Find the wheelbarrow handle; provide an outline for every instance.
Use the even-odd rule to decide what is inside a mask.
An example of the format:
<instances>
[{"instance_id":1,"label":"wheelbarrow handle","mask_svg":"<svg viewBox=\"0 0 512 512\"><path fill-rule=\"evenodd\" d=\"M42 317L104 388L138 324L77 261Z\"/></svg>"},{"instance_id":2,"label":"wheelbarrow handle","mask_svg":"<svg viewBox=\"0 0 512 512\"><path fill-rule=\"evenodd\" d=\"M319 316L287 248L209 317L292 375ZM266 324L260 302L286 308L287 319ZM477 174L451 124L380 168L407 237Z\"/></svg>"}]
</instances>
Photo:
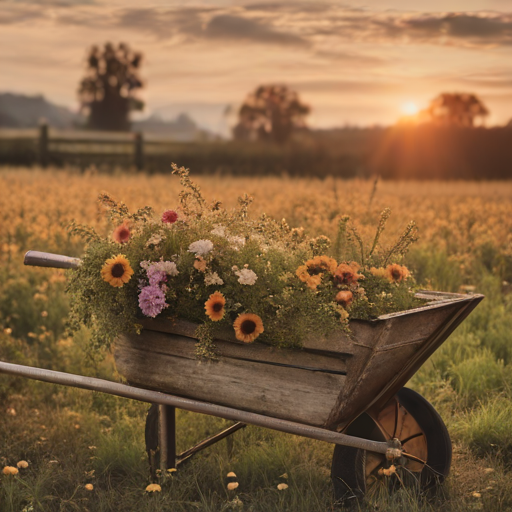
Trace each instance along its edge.
<instances>
[{"instance_id":1,"label":"wheelbarrow handle","mask_svg":"<svg viewBox=\"0 0 512 512\"><path fill-rule=\"evenodd\" d=\"M75 258L62 255L55 254L37 251L28 251L24 257L24 264L32 266L46 267L70 269L75 269L80 265L81 261L79 258Z\"/></svg>"}]
</instances>

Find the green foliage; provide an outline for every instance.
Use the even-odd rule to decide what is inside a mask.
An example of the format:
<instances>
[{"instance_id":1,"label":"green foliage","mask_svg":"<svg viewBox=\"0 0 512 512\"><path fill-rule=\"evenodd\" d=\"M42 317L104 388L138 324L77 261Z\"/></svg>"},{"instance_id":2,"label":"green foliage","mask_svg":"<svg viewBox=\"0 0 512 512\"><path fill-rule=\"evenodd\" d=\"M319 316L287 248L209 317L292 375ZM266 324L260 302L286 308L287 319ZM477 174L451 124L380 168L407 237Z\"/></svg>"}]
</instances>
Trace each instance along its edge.
<instances>
[{"instance_id":1,"label":"green foliage","mask_svg":"<svg viewBox=\"0 0 512 512\"><path fill-rule=\"evenodd\" d=\"M390 266L374 269L370 265L400 260L416 237L414 225L410 224L391 248L380 248L379 239L390 213L384 210L369 250L353 225L344 230L345 240L336 240L338 255L355 254L350 245L358 244L360 265L350 260L339 264L327 255L332 244L327 236L307 237L301 229L291 229L284 219L279 222L265 215L253 220L249 214L250 196L239 197L237 209L229 211L221 208L218 201L207 203L198 185L191 180L187 169L173 165L173 173L179 176L182 187L176 221L168 222L153 219L151 208L145 207L131 214L126 206L105 194L100 195L100 204L105 208L111 224L129 231L129 239L122 241L101 237L86 228L72 224L71 232L83 236L88 246L79 268L71 274L68 291L71 299L70 327L76 331L83 324L92 330L91 347L93 351L108 346L120 333L139 331L143 316L185 319L208 327L199 331L198 357L214 358L213 334L233 329L233 323L241 314L250 313L261 318L264 328L258 341L282 347L301 347L303 340L310 335L325 336L335 331L347 331L347 318L371 319L383 314L411 308L421 303L414 298L407 270L397 264L398 276L391 275ZM113 274L105 279L109 260L122 255L126 266L133 270L133 276L120 283L114 283ZM225 300L222 318L211 319L204 306L214 292L221 292ZM145 293L160 294L160 307L141 305ZM335 298L340 291L348 292L350 299L343 301ZM349 264L352 277L337 276ZM155 282L151 273L157 270L162 273Z\"/></svg>"},{"instance_id":2,"label":"green foliage","mask_svg":"<svg viewBox=\"0 0 512 512\"><path fill-rule=\"evenodd\" d=\"M457 421L454 426L454 432L477 454L481 456L488 453L493 453L504 457L508 462L512 453L512 405L509 397L500 395L480 404L477 408L470 410Z\"/></svg>"},{"instance_id":3,"label":"green foliage","mask_svg":"<svg viewBox=\"0 0 512 512\"><path fill-rule=\"evenodd\" d=\"M304 512L338 510L333 502L329 473L333 446L250 426L233 435L231 457L223 442L207 449L170 476L161 476L162 493L148 494L143 491L150 481L143 434L147 405L102 394L68 388L0 374L0 469L26 459L30 466L13 478L0 474L0 511L56 512L84 510L99 511L231 511L240 510ZM433 403L448 427L454 446L453 468L441 496L426 497L404 489L391 496L378 494L360 506L360 511L417 512L482 510L489 512L512 510L512 480L510 476L512 357L512 297L507 280L507 248L489 244L461 248L454 238L449 248L421 241L399 262L408 266L421 286L433 289L482 293L487 297L407 383ZM68 308L62 271L21 267L21 252L12 259L5 253L0 273L0 360L111 379L115 372L110 355L100 363L83 357L83 347L89 344L89 330L80 328L70 340L63 331ZM344 234L329 233L334 243L320 237L309 239L302 228L288 228L281 222L259 217L254 221L260 235L278 239L289 229L293 243L304 248L304 258L329 254L339 262L359 261L359 244L348 244ZM7 242L54 252L81 255L82 237L71 239L58 230L46 239L22 223ZM184 450L230 424L222 419L178 411L178 451ZM394 302L405 284L382 280L364 268L357 271L366 277L360 280L368 296L394 290ZM226 489L228 471L235 471L240 486L234 492ZM273 267L285 267L287 259L277 250L270 255ZM172 255L178 245L177 237L166 240L165 250ZM153 229L151 220L141 223L149 238ZM373 236L363 240L367 254L371 252ZM304 295L313 295L303 282L298 285ZM316 289L322 297L327 297L329 286ZM359 307L356 300L349 311L354 317ZM278 482L290 485L285 491L277 491ZM104 255L98 254L97 266L100 270ZM85 490L85 483L95 484L92 492ZM141 241L136 251L149 251ZM467 252L463 262L455 250ZM293 219L289 224L297 226L303 219ZM106 246L116 249L120 246L108 241ZM6 412L11 407L16 410L16 417ZM56 213L51 223L58 223L60 216ZM207 202L207 208L213 212L215 205ZM228 285L235 291L236 279ZM107 285L107 294L117 291ZM386 307L385 299L375 307ZM215 323L203 323L207 330ZM111 232L99 227L97 233Z\"/></svg>"}]
</instances>

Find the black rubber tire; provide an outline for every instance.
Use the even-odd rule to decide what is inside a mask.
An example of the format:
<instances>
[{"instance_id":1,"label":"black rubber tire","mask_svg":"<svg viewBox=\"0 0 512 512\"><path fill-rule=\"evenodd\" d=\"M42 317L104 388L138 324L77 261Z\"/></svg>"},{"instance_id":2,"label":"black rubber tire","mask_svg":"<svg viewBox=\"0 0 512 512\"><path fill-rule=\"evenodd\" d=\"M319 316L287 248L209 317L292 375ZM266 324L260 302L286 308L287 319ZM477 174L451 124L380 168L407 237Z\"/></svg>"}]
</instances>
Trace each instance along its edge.
<instances>
[{"instance_id":1,"label":"black rubber tire","mask_svg":"<svg viewBox=\"0 0 512 512\"><path fill-rule=\"evenodd\" d=\"M416 486L423 492L432 491L448 476L450 468L452 455L452 447L449 434L443 421L432 405L418 393L410 389L404 387L396 395L398 401L416 421L424 433L427 441L428 450L427 464L420 475L419 480L413 479ZM335 445L331 470L335 501L346 506L353 502L361 501L367 493L367 487L365 475L366 457L366 450ZM363 414L352 423L346 433L360 437L380 441L385 440L373 421L367 414ZM397 487L397 480L390 479L389 493Z\"/></svg>"}]
</instances>

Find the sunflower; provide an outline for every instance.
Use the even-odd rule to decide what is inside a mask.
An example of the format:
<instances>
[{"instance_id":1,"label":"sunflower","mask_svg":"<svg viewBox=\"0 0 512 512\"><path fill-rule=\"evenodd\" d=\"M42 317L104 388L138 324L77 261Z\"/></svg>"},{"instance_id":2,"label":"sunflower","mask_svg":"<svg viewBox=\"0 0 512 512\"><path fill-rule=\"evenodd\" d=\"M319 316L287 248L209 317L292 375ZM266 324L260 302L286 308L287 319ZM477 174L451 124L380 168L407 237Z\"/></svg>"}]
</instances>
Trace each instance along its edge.
<instances>
[{"instance_id":1,"label":"sunflower","mask_svg":"<svg viewBox=\"0 0 512 512\"><path fill-rule=\"evenodd\" d=\"M233 325L237 339L246 343L252 343L264 330L262 320L258 315L249 313L243 313L238 316Z\"/></svg>"},{"instance_id":2,"label":"sunflower","mask_svg":"<svg viewBox=\"0 0 512 512\"><path fill-rule=\"evenodd\" d=\"M129 262L124 255L120 254L113 258L107 259L101 270L101 275L104 281L115 287L121 287L129 281L134 272L131 267Z\"/></svg>"},{"instance_id":3,"label":"sunflower","mask_svg":"<svg viewBox=\"0 0 512 512\"><path fill-rule=\"evenodd\" d=\"M222 293L217 291L210 295L209 299L205 302L205 306L206 314L212 321L217 321L221 320L224 316L225 310L224 308L226 301Z\"/></svg>"},{"instance_id":4,"label":"sunflower","mask_svg":"<svg viewBox=\"0 0 512 512\"><path fill-rule=\"evenodd\" d=\"M407 268L403 266L396 264L391 264L386 267L385 272L385 277L391 282L396 283L400 282L405 279L409 276L409 272Z\"/></svg>"}]
</instances>

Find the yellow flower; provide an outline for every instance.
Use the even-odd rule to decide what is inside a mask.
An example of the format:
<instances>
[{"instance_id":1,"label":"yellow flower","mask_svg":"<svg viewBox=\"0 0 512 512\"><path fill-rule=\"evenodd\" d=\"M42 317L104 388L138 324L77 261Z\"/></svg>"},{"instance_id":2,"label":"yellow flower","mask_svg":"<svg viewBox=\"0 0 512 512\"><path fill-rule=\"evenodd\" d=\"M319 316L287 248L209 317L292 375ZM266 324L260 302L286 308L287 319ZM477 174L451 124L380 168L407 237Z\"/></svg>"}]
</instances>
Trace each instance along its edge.
<instances>
[{"instance_id":1,"label":"yellow flower","mask_svg":"<svg viewBox=\"0 0 512 512\"><path fill-rule=\"evenodd\" d=\"M288 488L288 485L285 483L281 483L277 485L277 489L281 491L282 490L284 490Z\"/></svg>"},{"instance_id":2,"label":"yellow flower","mask_svg":"<svg viewBox=\"0 0 512 512\"><path fill-rule=\"evenodd\" d=\"M264 330L262 320L258 315L249 313L243 313L236 319L233 325L237 339L246 343L250 343L256 339Z\"/></svg>"},{"instance_id":3,"label":"yellow flower","mask_svg":"<svg viewBox=\"0 0 512 512\"><path fill-rule=\"evenodd\" d=\"M206 261L203 257L199 256L196 256L195 258L194 265L193 263L194 268L201 272L205 272L207 265Z\"/></svg>"},{"instance_id":4,"label":"yellow flower","mask_svg":"<svg viewBox=\"0 0 512 512\"><path fill-rule=\"evenodd\" d=\"M224 307L226 302L224 297L222 293L217 291L210 295L209 299L205 303L205 308L207 316L213 321L217 321L221 320L224 316L225 311Z\"/></svg>"},{"instance_id":5,"label":"yellow flower","mask_svg":"<svg viewBox=\"0 0 512 512\"><path fill-rule=\"evenodd\" d=\"M88 483L88 484L85 485L85 489L89 491L92 491L94 488L93 484Z\"/></svg>"},{"instance_id":6,"label":"yellow flower","mask_svg":"<svg viewBox=\"0 0 512 512\"><path fill-rule=\"evenodd\" d=\"M227 477L232 478L230 477L235 477L236 479L236 474L233 472L229 472L227 475Z\"/></svg>"},{"instance_id":7,"label":"yellow flower","mask_svg":"<svg viewBox=\"0 0 512 512\"><path fill-rule=\"evenodd\" d=\"M150 484L145 488L146 492L161 492L161 486L158 484Z\"/></svg>"},{"instance_id":8,"label":"yellow flower","mask_svg":"<svg viewBox=\"0 0 512 512\"><path fill-rule=\"evenodd\" d=\"M17 467L21 469L26 469L29 465L27 461L23 460L22 460L17 463Z\"/></svg>"},{"instance_id":9,"label":"yellow flower","mask_svg":"<svg viewBox=\"0 0 512 512\"><path fill-rule=\"evenodd\" d=\"M378 277L385 278L386 276L386 269L385 269L381 267L377 268L375 267L371 267L370 272L373 276Z\"/></svg>"},{"instance_id":10,"label":"yellow flower","mask_svg":"<svg viewBox=\"0 0 512 512\"><path fill-rule=\"evenodd\" d=\"M382 476L390 476L395 473L396 473L396 467L393 465L392 465L388 468L381 468L378 470L378 474Z\"/></svg>"},{"instance_id":11,"label":"yellow flower","mask_svg":"<svg viewBox=\"0 0 512 512\"><path fill-rule=\"evenodd\" d=\"M239 483L237 482L231 482L227 484L227 488L228 490L232 490L236 489L239 485Z\"/></svg>"},{"instance_id":12,"label":"yellow flower","mask_svg":"<svg viewBox=\"0 0 512 512\"><path fill-rule=\"evenodd\" d=\"M338 306L337 311L340 315L340 321L343 325L349 316L349 314L342 306Z\"/></svg>"},{"instance_id":13,"label":"yellow flower","mask_svg":"<svg viewBox=\"0 0 512 512\"><path fill-rule=\"evenodd\" d=\"M385 272L385 277L391 282L398 283L405 279L409 276L409 271L405 266L401 266L397 264L391 264L386 267Z\"/></svg>"},{"instance_id":14,"label":"yellow flower","mask_svg":"<svg viewBox=\"0 0 512 512\"><path fill-rule=\"evenodd\" d=\"M5 466L2 471L3 474L6 475L15 475L19 472L17 468L10 466Z\"/></svg>"},{"instance_id":15,"label":"yellow flower","mask_svg":"<svg viewBox=\"0 0 512 512\"><path fill-rule=\"evenodd\" d=\"M121 287L129 281L134 272L131 267L129 262L124 255L120 254L107 260L101 270L101 275L104 280L114 287Z\"/></svg>"}]
</instances>

